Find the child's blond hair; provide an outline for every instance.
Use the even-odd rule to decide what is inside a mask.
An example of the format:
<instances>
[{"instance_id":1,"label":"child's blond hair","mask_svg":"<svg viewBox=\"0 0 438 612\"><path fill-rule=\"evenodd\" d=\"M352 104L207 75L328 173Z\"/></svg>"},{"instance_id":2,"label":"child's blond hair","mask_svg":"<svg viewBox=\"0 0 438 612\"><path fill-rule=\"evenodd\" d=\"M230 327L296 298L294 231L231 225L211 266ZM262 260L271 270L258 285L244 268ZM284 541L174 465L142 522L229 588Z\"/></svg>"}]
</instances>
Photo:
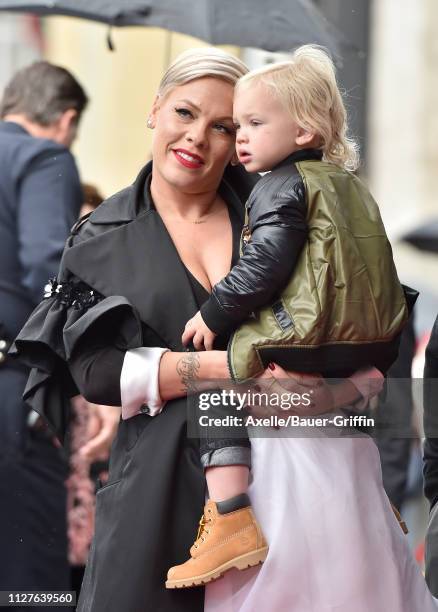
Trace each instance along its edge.
<instances>
[{"instance_id":1,"label":"child's blond hair","mask_svg":"<svg viewBox=\"0 0 438 612\"><path fill-rule=\"evenodd\" d=\"M301 127L315 132L321 139L320 147L323 153L323 158L349 170L355 170L359 163L358 144L347 135L347 115L342 96L337 83L335 66L328 54L322 48L312 45L304 45L295 50L290 61L276 63L250 72L238 80L237 89L255 83L261 83L269 87L290 112L293 118Z\"/></svg>"}]
</instances>

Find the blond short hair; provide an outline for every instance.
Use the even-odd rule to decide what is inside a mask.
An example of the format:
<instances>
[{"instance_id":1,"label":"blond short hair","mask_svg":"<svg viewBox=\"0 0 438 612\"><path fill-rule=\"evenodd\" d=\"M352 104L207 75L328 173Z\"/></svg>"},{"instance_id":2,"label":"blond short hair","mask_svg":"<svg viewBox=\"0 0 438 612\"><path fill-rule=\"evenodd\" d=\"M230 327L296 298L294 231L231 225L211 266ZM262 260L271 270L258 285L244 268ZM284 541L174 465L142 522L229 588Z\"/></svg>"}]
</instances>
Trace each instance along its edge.
<instances>
[{"instance_id":1,"label":"blond short hair","mask_svg":"<svg viewBox=\"0 0 438 612\"><path fill-rule=\"evenodd\" d=\"M248 68L241 60L230 54L220 49L213 47L197 48L188 50L180 54L170 66L163 76L159 86L158 93L160 96L164 96L174 87L185 84L196 79L207 77L216 77L226 81L233 85L243 76L248 72Z\"/></svg>"},{"instance_id":2,"label":"blond short hair","mask_svg":"<svg viewBox=\"0 0 438 612\"><path fill-rule=\"evenodd\" d=\"M261 83L269 87L290 112L293 118L301 127L315 132L320 138L323 158L349 170L355 170L359 163L358 144L347 135L348 128L346 108L336 78L335 66L329 55L322 48L312 45L304 45L295 50L290 61L277 63L249 72L238 81L237 90L250 84Z\"/></svg>"}]
</instances>

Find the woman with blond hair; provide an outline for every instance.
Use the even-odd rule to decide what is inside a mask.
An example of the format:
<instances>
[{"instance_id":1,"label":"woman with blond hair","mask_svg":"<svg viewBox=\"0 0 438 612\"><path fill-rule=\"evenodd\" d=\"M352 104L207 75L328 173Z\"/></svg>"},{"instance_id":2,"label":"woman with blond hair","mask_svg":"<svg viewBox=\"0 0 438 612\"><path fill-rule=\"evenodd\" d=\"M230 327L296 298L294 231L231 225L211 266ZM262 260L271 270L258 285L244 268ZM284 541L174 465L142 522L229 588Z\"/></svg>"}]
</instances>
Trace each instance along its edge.
<instances>
[{"instance_id":1,"label":"woman with blond hair","mask_svg":"<svg viewBox=\"0 0 438 612\"><path fill-rule=\"evenodd\" d=\"M261 610L309 612L337 607L340 611L378 610L429 611L431 599L410 562L408 550L382 490L377 452L370 439L256 439L252 446L253 478L250 493L256 513L268 538L270 550L262 569L240 573L237 589L233 572L226 574L224 591L214 591L220 581L207 588L205 606L203 589L164 589L167 568L183 561L195 536L194 525L201 511L205 493L202 467L206 468L210 496L220 502L222 484L215 468L231 464L238 474L236 496L247 486L251 447L243 429L237 435L201 439L201 460L198 440L187 435L186 391L229 378L226 353L227 335L216 338L215 351L185 352L180 338L185 325L237 260L245 202L255 182L240 168L231 166L236 151L233 118L233 92L236 81L248 71L239 60L218 50L200 49L181 55L164 75L147 124L154 132L153 161L142 170L134 185L113 196L73 230L58 277L16 341L16 349L33 368L27 389L27 400L61 430L67 417L58 410L64 390L79 391L93 403L122 406L122 419L111 455L109 482L97 493L96 529L78 609L84 612L138 612L142 611L195 612L205 609L250 611ZM323 383L314 387L319 400L307 412L327 412L361 397L348 379L331 395ZM341 528L359 546L358 555L345 548L334 550ZM389 586L380 586L369 558L377 552ZM258 380L274 382L273 377L290 378L280 367L266 369ZM304 376L293 386L297 392L308 390ZM368 600L370 588L380 594ZM400 560L391 557L395 546ZM283 545L288 547L285 565ZM376 540L383 541L383 553Z\"/></svg>"}]
</instances>

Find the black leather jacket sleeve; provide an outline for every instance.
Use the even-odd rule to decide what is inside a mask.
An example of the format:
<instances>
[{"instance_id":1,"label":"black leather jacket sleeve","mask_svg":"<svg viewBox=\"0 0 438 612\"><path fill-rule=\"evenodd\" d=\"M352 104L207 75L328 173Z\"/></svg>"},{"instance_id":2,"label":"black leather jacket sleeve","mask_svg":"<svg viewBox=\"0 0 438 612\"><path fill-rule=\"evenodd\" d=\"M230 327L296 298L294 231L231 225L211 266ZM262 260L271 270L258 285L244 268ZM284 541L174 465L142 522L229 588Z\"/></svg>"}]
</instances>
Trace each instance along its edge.
<instances>
[{"instance_id":1,"label":"black leather jacket sleeve","mask_svg":"<svg viewBox=\"0 0 438 612\"><path fill-rule=\"evenodd\" d=\"M201 314L207 326L217 334L229 332L247 318L253 311L268 304L281 293L291 276L308 234L306 197L305 190L301 177L293 164L273 171L262 178L253 189L247 204L249 223L250 240L245 247L242 256L226 277L215 286L209 299L201 308Z\"/></svg>"},{"instance_id":2,"label":"black leather jacket sleeve","mask_svg":"<svg viewBox=\"0 0 438 612\"><path fill-rule=\"evenodd\" d=\"M424 448L424 488L425 494L431 505L432 508L438 500L438 318L437 316L426 351L426 355L423 385L424 423L425 436L426 436Z\"/></svg>"}]
</instances>

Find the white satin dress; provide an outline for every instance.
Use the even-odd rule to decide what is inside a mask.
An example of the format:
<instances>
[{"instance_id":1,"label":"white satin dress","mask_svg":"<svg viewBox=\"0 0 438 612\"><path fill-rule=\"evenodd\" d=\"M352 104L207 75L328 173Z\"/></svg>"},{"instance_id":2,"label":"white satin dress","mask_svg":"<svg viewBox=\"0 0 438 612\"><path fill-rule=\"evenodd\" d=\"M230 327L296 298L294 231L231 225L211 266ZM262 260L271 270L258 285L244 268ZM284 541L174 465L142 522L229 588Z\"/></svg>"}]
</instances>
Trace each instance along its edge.
<instances>
[{"instance_id":1,"label":"white satin dress","mask_svg":"<svg viewBox=\"0 0 438 612\"><path fill-rule=\"evenodd\" d=\"M205 612L437 612L438 602L431 595L410 550L406 539L394 515L383 487L379 455L373 440L367 437L331 437L330 431L319 432L320 437L252 437L253 480L249 491L253 506L269 544L269 554L263 565L243 571L233 570L220 579L206 587ZM278 432L271 430L267 434L278 436Z\"/></svg>"}]
</instances>

